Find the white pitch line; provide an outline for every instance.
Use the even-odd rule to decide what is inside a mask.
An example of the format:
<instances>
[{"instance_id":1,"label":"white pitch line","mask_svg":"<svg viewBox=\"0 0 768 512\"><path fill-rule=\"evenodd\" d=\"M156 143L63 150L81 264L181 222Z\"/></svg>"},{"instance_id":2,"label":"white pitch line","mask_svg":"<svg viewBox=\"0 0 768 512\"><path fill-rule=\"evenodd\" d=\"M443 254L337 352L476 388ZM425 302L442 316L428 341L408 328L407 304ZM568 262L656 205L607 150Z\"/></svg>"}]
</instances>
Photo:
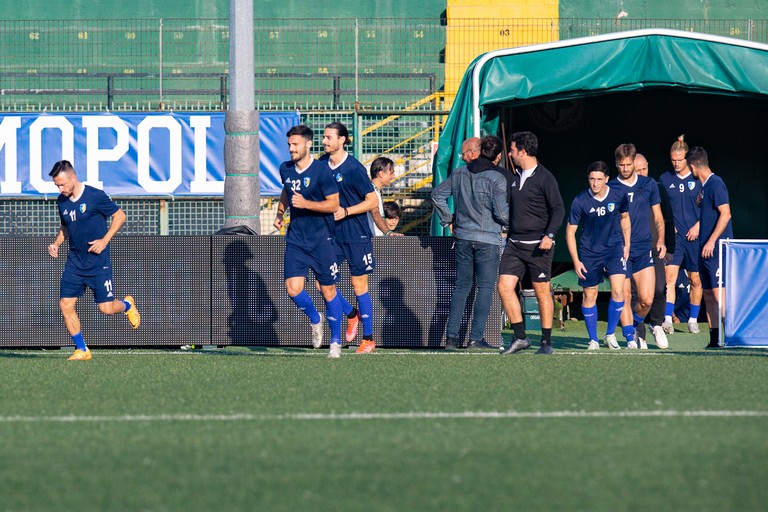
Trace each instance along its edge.
<instances>
[{"instance_id":1,"label":"white pitch line","mask_svg":"<svg viewBox=\"0 0 768 512\"><path fill-rule=\"evenodd\" d=\"M194 350L190 351L161 349L151 350L146 349L130 350L109 349L101 351L94 347L93 352L94 357L122 355L148 356L196 356L213 355L259 357L314 357L318 356L327 357L327 350L319 349L300 348L284 351L274 347L271 351L255 350L251 352L228 352L224 349L206 350ZM347 348L342 350L343 357L351 356L358 357L409 356L434 357L460 357L499 356L497 351L446 351L438 349L385 349L367 354L356 354ZM598 357L602 356L653 357L678 355L670 351L611 351L607 350L599 352L583 350L563 349L555 351L553 355L564 355ZM54 357L60 357L63 353L53 350L36 352L36 356L44 355ZM534 351L505 357L510 360L517 357L534 355ZM8 353L16 353L29 355L30 351L22 352L9 351Z\"/></svg>"},{"instance_id":2,"label":"white pitch line","mask_svg":"<svg viewBox=\"0 0 768 512\"><path fill-rule=\"evenodd\" d=\"M243 421L250 422L273 421L349 421L372 420L493 419L550 419L573 418L615 418L698 417L733 418L756 417L761 418L768 417L768 410L691 410L603 411L565 411L544 412L540 411L486 411L440 412L362 413L304 413L282 414L249 414L245 413L224 415L210 414L179 414L100 416L0 416L0 423L68 423L109 422L232 422Z\"/></svg>"}]
</instances>

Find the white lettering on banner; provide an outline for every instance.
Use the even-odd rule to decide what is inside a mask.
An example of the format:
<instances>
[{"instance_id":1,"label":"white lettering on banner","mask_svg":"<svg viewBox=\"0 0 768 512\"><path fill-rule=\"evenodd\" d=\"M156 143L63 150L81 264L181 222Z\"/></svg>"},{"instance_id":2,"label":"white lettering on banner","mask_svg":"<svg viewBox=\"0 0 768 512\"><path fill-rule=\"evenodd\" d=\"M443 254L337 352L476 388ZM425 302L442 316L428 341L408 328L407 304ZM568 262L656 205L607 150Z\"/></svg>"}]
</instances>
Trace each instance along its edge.
<instances>
[{"instance_id":1,"label":"white lettering on banner","mask_svg":"<svg viewBox=\"0 0 768 512\"><path fill-rule=\"evenodd\" d=\"M74 161L74 127L65 117L42 115L31 123L29 130L29 177L31 186L43 194L59 193L56 185L51 181L45 180L43 171L46 177L49 171L42 169L42 157L43 153L42 140L42 134L44 129L57 129L61 131L61 146L59 155L53 158L54 161L62 160L69 160L77 170L77 165ZM55 154L56 149L46 146L45 151L47 155Z\"/></svg>"},{"instance_id":2,"label":"white lettering on banner","mask_svg":"<svg viewBox=\"0 0 768 512\"><path fill-rule=\"evenodd\" d=\"M129 127L120 117L111 115L82 116L82 124L86 131L86 183L100 189L104 189L104 183L100 180L99 171L99 162L106 161L118 161L129 151ZM99 131L102 127L112 129L116 132L116 145L112 148L99 148Z\"/></svg>"},{"instance_id":3,"label":"white lettering on banner","mask_svg":"<svg viewBox=\"0 0 768 512\"><path fill-rule=\"evenodd\" d=\"M38 196L58 195L58 191L48 174L53 163L63 159L71 161L83 182L113 195L126 196L176 195L223 196L225 173L222 157L224 141L223 114L205 113L197 115L118 113L57 113L0 114L0 195L5 197L21 195ZM275 149L276 154L262 155L262 161L273 174L280 161L287 159L285 152ZM279 117L279 123L294 122L295 114L285 114L285 119ZM266 172L271 191L273 181L279 185L278 177Z\"/></svg>"},{"instance_id":4,"label":"white lettering on banner","mask_svg":"<svg viewBox=\"0 0 768 512\"><path fill-rule=\"evenodd\" d=\"M148 193L172 194L182 182L182 132L180 124L171 116L149 116L138 124L137 131L138 158L137 159L138 182ZM170 174L167 180L163 181L152 179L150 172L151 163L150 154L150 133L152 129L166 129L169 133L169 168Z\"/></svg>"},{"instance_id":5,"label":"white lettering on banner","mask_svg":"<svg viewBox=\"0 0 768 512\"><path fill-rule=\"evenodd\" d=\"M21 126L21 118L17 116L8 116L3 118L0 124L0 150L4 150L4 155L5 159L4 163L5 173L3 180L0 184L0 193L7 194L21 194L22 183L18 181L17 164L17 134L18 130Z\"/></svg>"},{"instance_id":6,"label":"white lettering on banner","mask_svg":"<svg viewBox=\"0 0 768 512\"><path fill-rule=\"evenodd\" d=\"M190 185L190 193L196 193L224 194L224 181L208 181L207 176L207 130L211 125L211 120L210 116L190 116L189 121L194 133L194 178Z\"/></svg>"}]
</instances>

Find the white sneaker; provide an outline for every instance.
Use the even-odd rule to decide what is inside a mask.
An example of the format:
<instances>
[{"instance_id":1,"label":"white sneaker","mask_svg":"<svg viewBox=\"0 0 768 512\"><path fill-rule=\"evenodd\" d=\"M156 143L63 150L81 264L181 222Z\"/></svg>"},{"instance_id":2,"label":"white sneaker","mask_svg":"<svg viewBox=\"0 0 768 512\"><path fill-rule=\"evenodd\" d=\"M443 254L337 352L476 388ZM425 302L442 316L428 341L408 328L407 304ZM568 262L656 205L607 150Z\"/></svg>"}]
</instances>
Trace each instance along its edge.
<instances>
[{"instance_id":1,"label":"white sneaker","mask_svg":"<svg viewBox=\"0 0 768 512\"><path fill-rule=\"evenodd\" d=\"M664 333L669 334L675 333L674 332L674 327L672 322L666 322L666 321L662 323L661 328L662 328Z\"/></svg>"},{"instance_id":2,"label":"white sneaker","mask_svg":"<svg viewBox=\"0 0 768 512\"><path fill-rule=\"evenodd\" d=\"M657 325L652 328L653 333L657 347L661 349L667 349L669 345L665 332L662 326Z\"/></svg>"},{"instance_id":3,"label":"white sneaker","mask_svg":"<svg viewBox=\"0 0 768 512\"><path fill-rule=\"evenodd\" d=\"M338 343L331 343L329 351L328 358L333 358L331 359L340 358L341 356L341 345Z\"/></svg>"},{"instance_id":4,"label":"white sneaker","mask_svg":"<svg viewBox=\"0 0 768 512\"><path fill-rule=\"evenodd\" d=\"M689 333L695 334L699 334L701 332L700 329L698 322L694 320L689 320L688 323L688 327Z\"/></svg>"},{"instance_id":5,"label":"white sneaker","mask_svg":"<svg viewBox=\"0 0 768 512\"><path fill-rule=\"evenodd\" d=\"M320 317L320 321L316 324L311 324L312 334L312 343L313 347L317 349L321 348L323 339L323 322L324 318L322 313L319 313Z\"/></svg>"},{"instance_id":6,"label":"white sneaker","mask_svg":"<svg viewBox=\"0 0 768 512\"><path fill-rule=\"evenodd\" d=\"M639 345L640 350L647 350L648 348L648 346L646 340L642 338L637 338Z\"/></svg>"},{"instance_id":7,"label":"white sneaker","mask_svg":"<svg viewBox=\"0 0 768 512\"><path fill-rule=\"evenodd\" d=\"M598 342L594 340L590 340L589 344L588 345L587 350L599 350L600 346L599 342Z\"/></svg>"},{"instance_id":8,"label":"white sneaker","mask_svg":"<svg viewBox=\"0 0 768 512\"><path fill-rule=\"evenodd\" d=\"M614 350L618 350L621 348L620 347L617 341L615 334L606 335L606 336L604 340L604 344L610 349Z\"/></svg>"},{"instance_id":9,"label":"white sneaker","mask_svg":"<svg viewBox=\"0 0 768 512\"><path fill-rule=\"evenodd\" d=\"M638 349L638 345L636 341L634 340L627 342L627 349Z\"/></svg>"}]
</instances>

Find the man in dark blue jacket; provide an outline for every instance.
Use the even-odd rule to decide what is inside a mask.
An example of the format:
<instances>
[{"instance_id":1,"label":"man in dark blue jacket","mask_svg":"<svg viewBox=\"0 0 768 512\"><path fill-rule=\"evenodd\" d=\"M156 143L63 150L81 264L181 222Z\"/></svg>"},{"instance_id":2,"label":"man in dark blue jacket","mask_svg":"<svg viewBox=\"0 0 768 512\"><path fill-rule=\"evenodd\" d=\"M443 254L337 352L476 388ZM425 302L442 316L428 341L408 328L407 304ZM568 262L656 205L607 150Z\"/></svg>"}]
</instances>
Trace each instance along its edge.
<instances>
[{"instance_id":1,"label":"man in dark blue jacket","mask_svg":"<svg viewBox=\"0 0 768 512\"><path fill-rule=\"evenodd\" d=\"M459 332L467 301L474 279L477 288L467 348L480 349L494 349L483 337L498 273L501 242L501 227L508 225L508 213L507 190L509 171L498 166L503 146L502 142L495 136L486 136L480 140L480 155L465 166L458 168L432 192L433 204L443 226L449 227L455 238L455 254L457 278L451 301L446 336L446 350L459 347ZM447 201L449 195L454 198L455 214L451 214Z\"/></svg>"}]
</instances>

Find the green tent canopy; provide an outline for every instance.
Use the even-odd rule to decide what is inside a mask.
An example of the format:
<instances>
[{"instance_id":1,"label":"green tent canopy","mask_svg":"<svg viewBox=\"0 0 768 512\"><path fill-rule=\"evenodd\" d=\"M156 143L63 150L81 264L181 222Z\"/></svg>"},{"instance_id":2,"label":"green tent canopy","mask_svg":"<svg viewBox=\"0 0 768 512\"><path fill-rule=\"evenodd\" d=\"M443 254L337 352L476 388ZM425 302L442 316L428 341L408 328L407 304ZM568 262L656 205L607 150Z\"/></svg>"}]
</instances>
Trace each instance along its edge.
<instances>
[{"instance_id":1,"label":"green tent canopy","mask_svg":"<svg viewBox=\"0 0 768 512\"><path fill-rule=\"evenodd\" d=\"M433 165L433 186L439 185L453 170L461 165L460 144L468 137L499 133L499 119L505 108L536 103L543 103L616 93L664 88L694 93L702 93L764 100L768 98L768 45L729 38L689 32L661 29L650 29L623 32L494 51L479 56L470 65L465 74L445 125L439 139L438 149ZM433 216L432 232L435 236L447 234Z\"/></svg>"}]
</instances>

